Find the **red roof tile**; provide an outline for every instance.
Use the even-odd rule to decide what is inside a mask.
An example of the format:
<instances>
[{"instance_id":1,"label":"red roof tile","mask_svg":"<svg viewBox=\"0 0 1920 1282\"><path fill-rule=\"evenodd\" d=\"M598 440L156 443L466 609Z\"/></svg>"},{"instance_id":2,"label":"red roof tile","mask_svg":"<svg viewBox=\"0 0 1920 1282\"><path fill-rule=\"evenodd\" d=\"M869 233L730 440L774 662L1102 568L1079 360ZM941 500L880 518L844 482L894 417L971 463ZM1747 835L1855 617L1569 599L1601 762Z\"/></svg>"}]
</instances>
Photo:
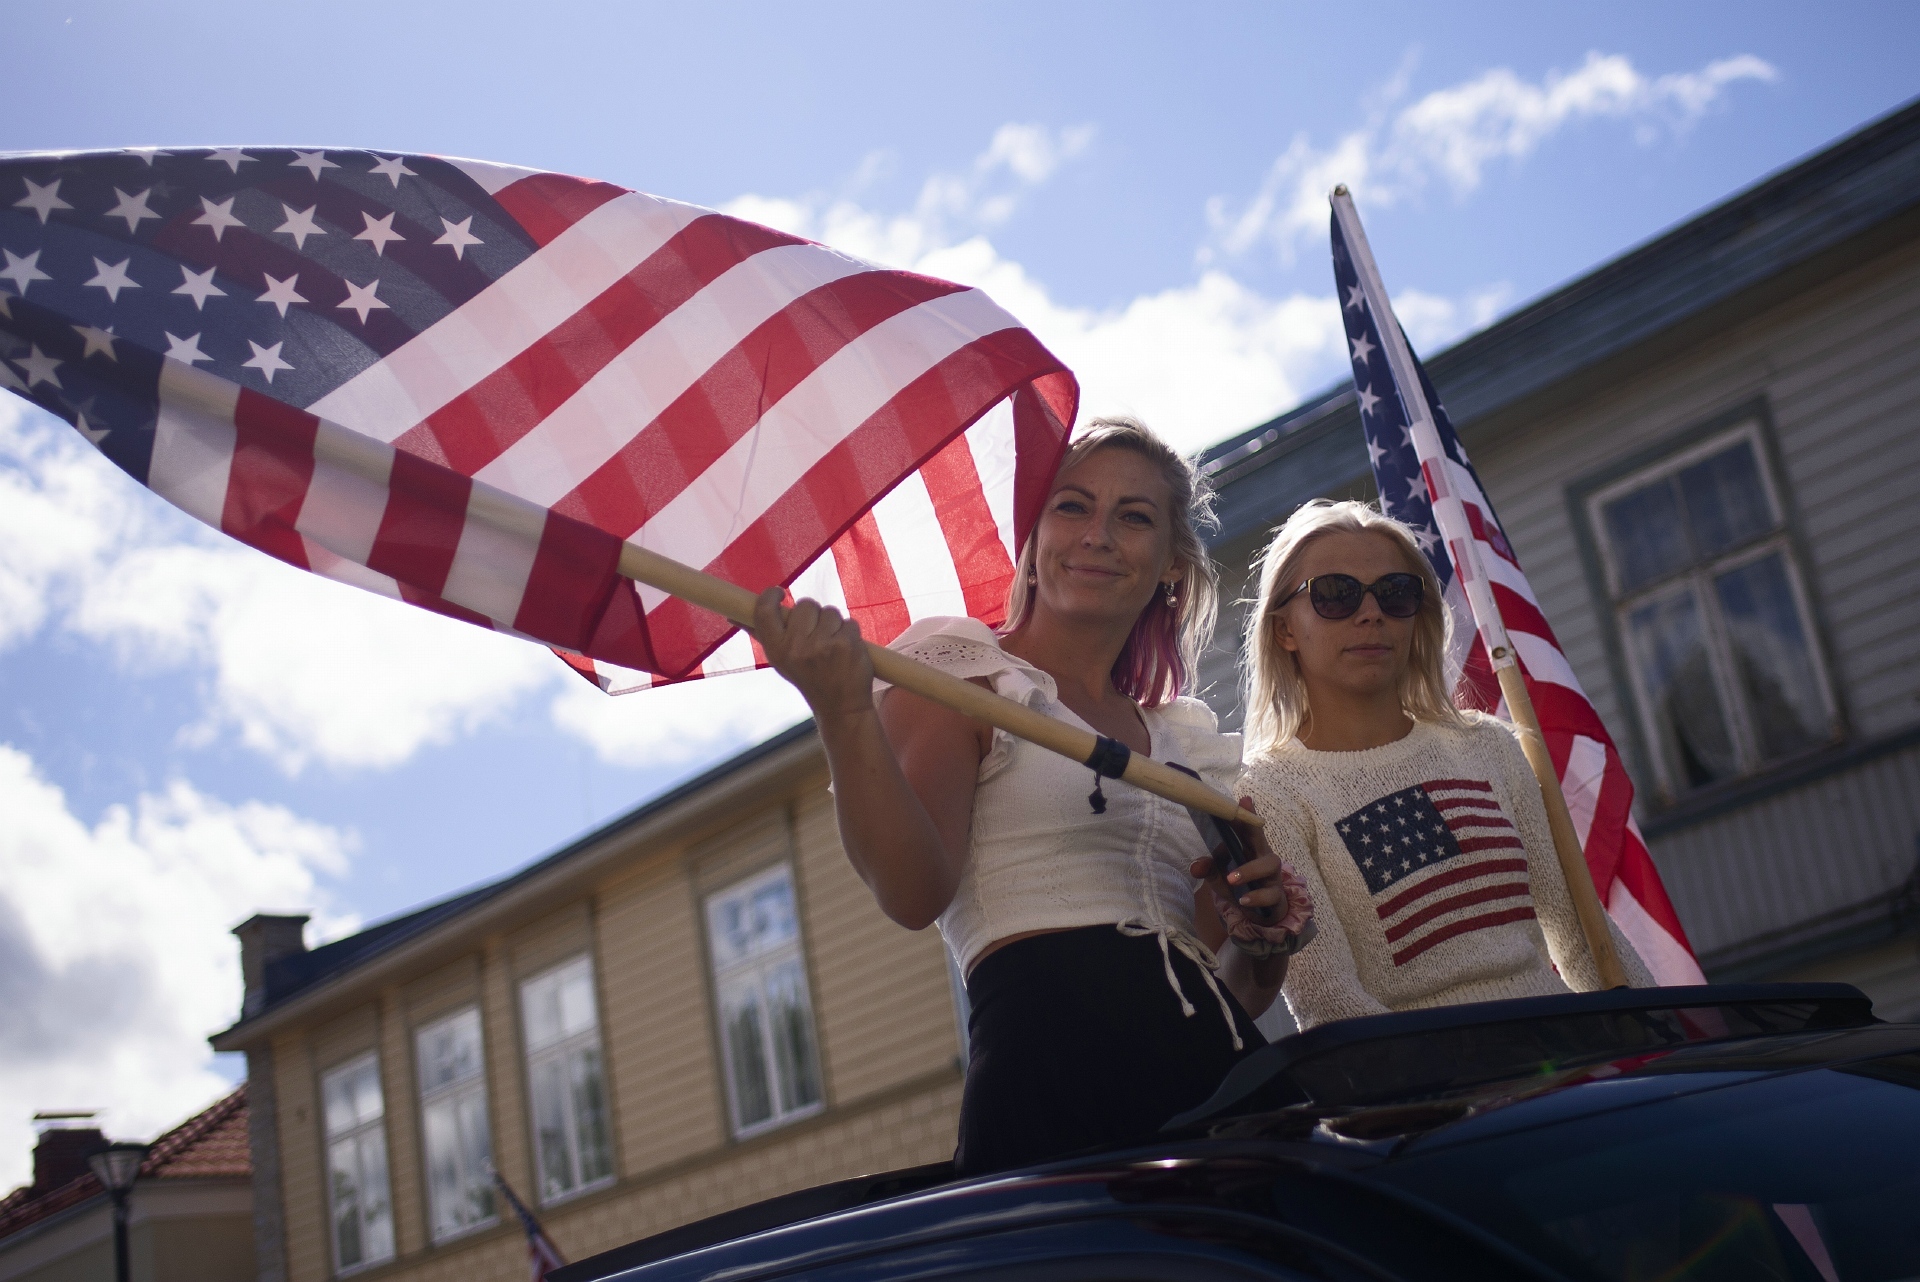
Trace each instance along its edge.
<instances>
[{"instance_id":1,"label":"red roof tile","mask_svg":"<svg viewBox=\"0 0 1920 1282\"><path fill-rule=\"evenodd\" d=\"M251 1174L247 1122L247 1088L244 1082L229 1095L154 1141L139 1174L142 1179L248 1178ZM97 1198L105 1190L91 1172L34 1198L24 1186L0 1199L0 1239L10 1235L66 1209Z\"/></svg>"}]
</instances>

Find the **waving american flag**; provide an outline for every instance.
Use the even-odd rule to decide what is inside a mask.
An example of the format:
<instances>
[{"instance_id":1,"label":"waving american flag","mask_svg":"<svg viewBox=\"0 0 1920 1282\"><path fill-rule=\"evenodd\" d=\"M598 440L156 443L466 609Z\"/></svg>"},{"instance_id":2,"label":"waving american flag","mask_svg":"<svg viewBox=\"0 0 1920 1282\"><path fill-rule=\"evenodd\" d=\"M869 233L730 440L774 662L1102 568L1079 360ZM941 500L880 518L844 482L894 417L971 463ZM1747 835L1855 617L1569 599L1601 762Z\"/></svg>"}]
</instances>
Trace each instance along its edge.
<instances>
[{"instance_id":1,"label":"waving american flag","mask_svg":"<svg viewBox=\"0 0 1920 1282\"><path fill-rule=\"evenodd\" d=\"M1536 713L1601 902L1661 984L1699 984L1703 977L1632 814L1633 787L1621 757L1559 646L1477 475L1418 359L1411 364L1438 440L1438 455L1424 458L1415 443L1414 425L1381 339L1379 317L1398 327L1384 298L1374 298L1363 282L1336 213L1331 230L1334 271L1372 468L1383 511L1413 528L1443 587L1455 629L1451 671L1458 673L1457 702L1508 716L1458 565L1483 565ZM1475 548L1449 548L1434 514L1437 499L1459 498Z\"/></svg>"},{"instance_id":2,"label":"waving american flag","mask_svg":"<svg viewBox=\"0 0 1920 1282\"><path fill-rule=\"evenodd\" d=\"M1019 543L1036 515L1077 409L1077 387L1060 362L979 290L870 264L766 227L600 182L462 159L348 150L223 147L0 157L0 384L66 419L129 475L205 522L294 565L451 616L544 641L610 690L753 665L753 651L730 623L614 574L623 539L754 589L781 582L847 607L880 642L927 613L997 618Z\"/></svg>"}]
</instances>

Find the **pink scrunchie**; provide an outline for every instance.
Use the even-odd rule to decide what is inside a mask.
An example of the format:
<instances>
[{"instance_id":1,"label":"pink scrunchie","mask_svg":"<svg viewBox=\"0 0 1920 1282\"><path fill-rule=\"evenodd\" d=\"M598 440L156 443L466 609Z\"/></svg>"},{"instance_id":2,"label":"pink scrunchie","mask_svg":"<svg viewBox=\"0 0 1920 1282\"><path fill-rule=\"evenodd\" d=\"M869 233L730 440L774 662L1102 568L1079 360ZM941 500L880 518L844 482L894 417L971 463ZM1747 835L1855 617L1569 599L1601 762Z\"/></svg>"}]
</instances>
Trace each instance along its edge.
<instances>
[{"instance_id":1,"label":"pink scrunchie","mask_svg":"<svg viewBox=\"0 0 1920 1282\"><path fill-rule=\"evenodd\" d=\"M1282 861L1280 883L1286 897L1286 913L1273 925L1261 925L1242 907L1207 883L1215 911L1236 946L1254 956L1267 956L1279 952L1292 953L1298 945L1294 941L1313 919L1314 906L1308 886L1292 866Z\"/></svg>"}]
</instances>

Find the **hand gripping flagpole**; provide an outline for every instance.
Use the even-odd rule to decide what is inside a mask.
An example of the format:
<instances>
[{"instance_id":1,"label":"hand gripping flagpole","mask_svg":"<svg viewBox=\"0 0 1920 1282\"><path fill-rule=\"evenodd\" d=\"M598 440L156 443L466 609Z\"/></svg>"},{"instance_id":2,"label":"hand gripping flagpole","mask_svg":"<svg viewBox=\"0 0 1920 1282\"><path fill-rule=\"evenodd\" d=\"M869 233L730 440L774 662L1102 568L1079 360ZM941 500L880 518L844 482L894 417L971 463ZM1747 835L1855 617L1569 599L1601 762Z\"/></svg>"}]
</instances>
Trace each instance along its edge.
<instances>
[{"instance_id":1,"label":"hand gripping flagpole","mask_svg":"<svg viewBox=\"0 0 1920 1282\"><path fill-rule=\"evenodd\" d=\"M870 641L866 645L877 677L1090 767L1101 775L1119 778L1153 794L1222 818L1260 826L1264 820L1194 778L1146 756L1128 752L1125 746L1043 714L1017 702ZM751 629L757 597L746 589L628 542L623 547L618 567L619 574L681 598Z\"/></svg>"},{"instance_id":2,"label":"hand gripping flagpole","mask_svg":"<svg viewBox=\"0 0 1920 1282\"><path fill-rule=\"evenodd\" d=\"M1446 458L1410 352L1395 317L1348 189L1343 185L1334 187L1330 199L1401 397L1435 517L1467 599L1525 753L1541 789L1558 861L1603 989L1627 986L1627 978L1620 962L1554 766L1488 578L1462 500L1448 479Z\"/></svg>"}]
</instances>

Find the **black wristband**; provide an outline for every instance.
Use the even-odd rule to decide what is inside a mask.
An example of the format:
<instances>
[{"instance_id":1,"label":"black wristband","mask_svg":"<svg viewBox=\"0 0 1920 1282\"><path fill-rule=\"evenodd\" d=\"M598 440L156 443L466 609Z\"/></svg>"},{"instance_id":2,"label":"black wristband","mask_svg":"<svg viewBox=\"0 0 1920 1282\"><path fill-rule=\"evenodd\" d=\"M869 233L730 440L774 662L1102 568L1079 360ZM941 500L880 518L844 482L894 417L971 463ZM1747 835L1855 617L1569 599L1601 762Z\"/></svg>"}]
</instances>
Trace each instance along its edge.
<instances>
[{"instance_id":1,"label":"black wristband","mask_svg":"<svg viewBox=\"0 0 1920 1282\"><path fill-rule=\"evenodd\" d=\"M1102 777L1120 778L1124 773L1131 758L1131 750L1126 744L1105 736L1097 736L1095 745L1085 764L1095 772L1095 786L1088 799L1094 814L1104 814L1106 803L1101 785Z\"/></svg>"}]
</instances>

